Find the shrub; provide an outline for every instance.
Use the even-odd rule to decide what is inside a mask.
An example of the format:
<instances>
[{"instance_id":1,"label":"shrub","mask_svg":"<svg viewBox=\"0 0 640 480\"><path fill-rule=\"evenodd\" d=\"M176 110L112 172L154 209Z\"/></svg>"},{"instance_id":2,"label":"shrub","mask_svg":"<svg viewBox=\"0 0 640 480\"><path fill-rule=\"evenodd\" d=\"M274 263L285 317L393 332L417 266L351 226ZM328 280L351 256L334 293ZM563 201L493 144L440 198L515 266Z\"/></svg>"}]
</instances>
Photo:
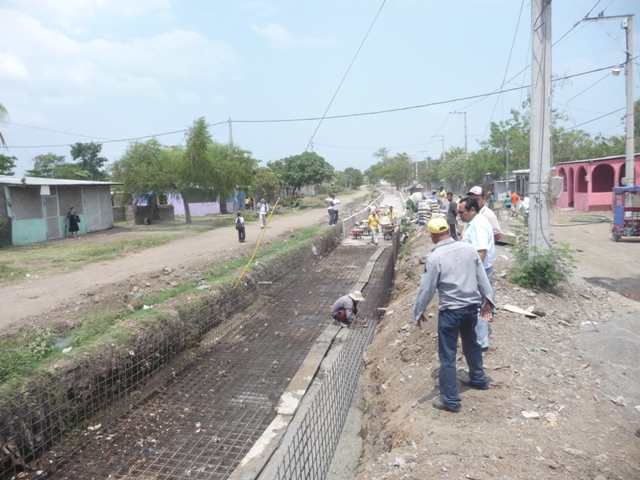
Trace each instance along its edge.
<instances>
[{"instance_id":1,"label":"shrub","mask_svg":"<svg viewBox=\"0 0 640 480\"><path fill-rule=\"evenodd\" d=\"M515 261L513 266L509 270L510 280L525 288L532 289L536 288L546 290L556 287L559 282L571 276L571 270L574 266L575 260L571 254L569 244L559 244L552 241L553 252L549 250L534 250L534 255L530 259L527 239L520 229L516 229L517 237Z\"/></svg>"}]
</instances>

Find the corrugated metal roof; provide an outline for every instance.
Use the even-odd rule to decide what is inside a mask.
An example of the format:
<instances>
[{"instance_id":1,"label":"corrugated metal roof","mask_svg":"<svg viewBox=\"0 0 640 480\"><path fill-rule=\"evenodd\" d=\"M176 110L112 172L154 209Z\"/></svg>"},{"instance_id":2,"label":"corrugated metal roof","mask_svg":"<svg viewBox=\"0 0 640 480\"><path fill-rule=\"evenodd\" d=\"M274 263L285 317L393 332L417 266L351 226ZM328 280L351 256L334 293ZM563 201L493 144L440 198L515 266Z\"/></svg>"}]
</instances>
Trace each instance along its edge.
<instances>
[{"instance_id":1,"label":"corrugated metal roof","mask_svg":"<svg viewBox=\"0 0 640 480\"><path fill-rule=\"evenodd\" d=\"M105 182L93 181L75 180L34 177L26 177L8 176L0 175L0 184L9 185L14 185L39 186L43 185L54 186L73 186L122 185L122 182Z\"/></svg>"}]
</instances>

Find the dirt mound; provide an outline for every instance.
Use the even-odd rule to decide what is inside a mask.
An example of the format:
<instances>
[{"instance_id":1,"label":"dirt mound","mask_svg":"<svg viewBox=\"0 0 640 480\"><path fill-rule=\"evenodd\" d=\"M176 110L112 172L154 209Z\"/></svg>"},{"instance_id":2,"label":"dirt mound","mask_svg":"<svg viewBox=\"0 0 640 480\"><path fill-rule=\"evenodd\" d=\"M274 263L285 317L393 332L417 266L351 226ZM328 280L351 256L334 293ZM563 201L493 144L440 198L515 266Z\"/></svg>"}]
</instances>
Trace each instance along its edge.
<instances>
[{"instance_id":1,"label":"dirt mound","mask_svg":"<svg viewBox=\"0 0 640 480\"><path fill-rule=\"evenodd\" d=\"M431 406L432 400L438 398L437 300L432 301L427 310L429 320L421 335L412 322L413 303L426 255L432 246L424 235L398 265L395 295L365 356L366 368L365 411L361 434L366 442L357 479L446 477L453 478L549 478L640 478L640 440L633 435L640 426L640 419L631 400L623 401L600 389L606 377L604 365L588 358L576 339L578 333L594 328L583 324L586 319L568 289L561 288L556 294L536 293L517 287L500 275L510 267L504 250L498 252L496 264L496 301L499 307L508 303L525 309L532 307L545 315L534 319L500 310L491 326L491 350L484 354L484 366L491 383L489 391L479 391L460 386L463 407L459 413L440 412ZM586 309L600 323L611 322L616 316L634 310L620 295L581 283L577 288ZM458 348L458 370L462 375L468 368Z\"/></svg>"}]
</instances>

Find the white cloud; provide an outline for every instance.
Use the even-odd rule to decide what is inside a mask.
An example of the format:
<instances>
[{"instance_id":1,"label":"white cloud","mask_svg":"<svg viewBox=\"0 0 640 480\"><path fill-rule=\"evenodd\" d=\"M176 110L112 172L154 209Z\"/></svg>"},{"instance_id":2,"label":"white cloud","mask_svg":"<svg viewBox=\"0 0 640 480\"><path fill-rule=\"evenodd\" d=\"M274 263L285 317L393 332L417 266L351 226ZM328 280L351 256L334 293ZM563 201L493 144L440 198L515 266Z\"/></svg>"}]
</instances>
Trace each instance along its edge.
<instances>
[{"instance_id":1,"label":"white cloud","mask_svg":"<svg viewBox=\"0 0 640 480\"><path fill-rule=\"evenodd\" d=\"M282 27L276 24L270 23L264 28L260 28L252 24L252 29L259 35L268 39L270 45L275 48L284 48L293 46L297 43L292 34Z\"/></svg>"},{"instance_id":2,"label":"white cloud","mask_svg":"<svg viewBox=\"0 0 640 480\"><path fill-rule=\"evenodd\" d=\"M238 58L236 51L226 42L211 40L193 31L174 30L146 38L135 38L125 42L112 42L100 39L87 42L81 42L58 31L47 28L29 16L8 10L0 11L0 16L5 22L3 34L0 38L0 64L11 68L3 68L5 75L23 79L28 83L22 88L34 87L38 94L45 95L77 88L82 92L100 92L118 89L147 91L160 89L163 83L178 80L186 82L197 82L216 79L222 75L233 76L237 70Z\"/></svg>"},{"instance_id":3,"label":"white cloud","mask_svg":"<svg viewBox=\"0 0 640 480\"><path fill-rule=\"evenodd\" d=\"M12 5L24 12L36 15L43 15L62 25L68 26L75 22L109 14L115 14L125 16L132 16L170 8L170 0L8 0L4 5Z\"/></svg>"},{"instance_id":4,"label":"white cloud","mask_svg":"<svg viewBox=\"0 0 640 480\"><path fill-rule=\"evenodd\" d=\"M335 43L335 39L331 37L325 39L321 39L313 37L309 37L305 36L300 39L296 39L293 34L288 31L284 28L277 24L269 23L266 27L260 28L252 24L252 29L259 35L265 37L268 41L271 47L280 49L283 48L293 47L300 44L318 47L326 46Z\"/></svg>"},{"instance_id":5,"label":"white cloud","mask_svg":"<svg viewBox=\"0 0 640 480\"><path fill-rule=\"evenodd\" d=\"M26 65L18 59L11 55L0 51L0 78L26 79L28 77L28 73Z\"/></svg>"}]
</instances>

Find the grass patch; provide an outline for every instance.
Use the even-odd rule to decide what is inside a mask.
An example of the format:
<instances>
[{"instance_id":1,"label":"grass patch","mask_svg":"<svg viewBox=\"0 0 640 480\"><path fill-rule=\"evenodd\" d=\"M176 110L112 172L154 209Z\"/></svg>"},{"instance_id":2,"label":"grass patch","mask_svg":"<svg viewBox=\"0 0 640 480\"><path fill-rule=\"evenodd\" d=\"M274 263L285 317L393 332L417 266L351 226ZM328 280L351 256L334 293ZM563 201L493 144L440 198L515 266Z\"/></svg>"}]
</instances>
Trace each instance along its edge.
<instances>
[{"instance_id":1,"label":"grass patch","mask_svg":"<svg viewBox=\"0 0 640 480\"><path fill-rule=\"evenodd\" d=\"M402 260L405 254L409 252L412 248L415 242L415 237L412 237L407 240L404 245L401 246L398 252L398 261Z\"/></svg>"},{"instance_id":2,"label":"grass patch","mask_svg":"<svg viewBox=\"0 0 640 480\"><path fill-rule=\"evenodd\" d=\"M127 252L138 251L163 245L177 238L176 234L164 236L152 236L142 239L111 242L85 242L81 240L76 242L54 242L22 246L10 246L2 249L3 261L0 265L0 284L7 284L22 281L25 274L38 275L56 273L65 269L78 269L88 264L112 260Z\"/></svg>"},{"instance_id":3,"label":"grass patch","mask_svg":"<svg viewBox=\"0 0 640 480\"><path fill-rule=\"evenodd\" d=\"M0 383L3 383L10 379L17 378L34 370L46 358L51 357L54 352L53 342L55 337L55 332L49 329L43 329L36 327L24 329L19 336L15 338L9 338L0 340Z\"/></svg>"}]
</instances>

